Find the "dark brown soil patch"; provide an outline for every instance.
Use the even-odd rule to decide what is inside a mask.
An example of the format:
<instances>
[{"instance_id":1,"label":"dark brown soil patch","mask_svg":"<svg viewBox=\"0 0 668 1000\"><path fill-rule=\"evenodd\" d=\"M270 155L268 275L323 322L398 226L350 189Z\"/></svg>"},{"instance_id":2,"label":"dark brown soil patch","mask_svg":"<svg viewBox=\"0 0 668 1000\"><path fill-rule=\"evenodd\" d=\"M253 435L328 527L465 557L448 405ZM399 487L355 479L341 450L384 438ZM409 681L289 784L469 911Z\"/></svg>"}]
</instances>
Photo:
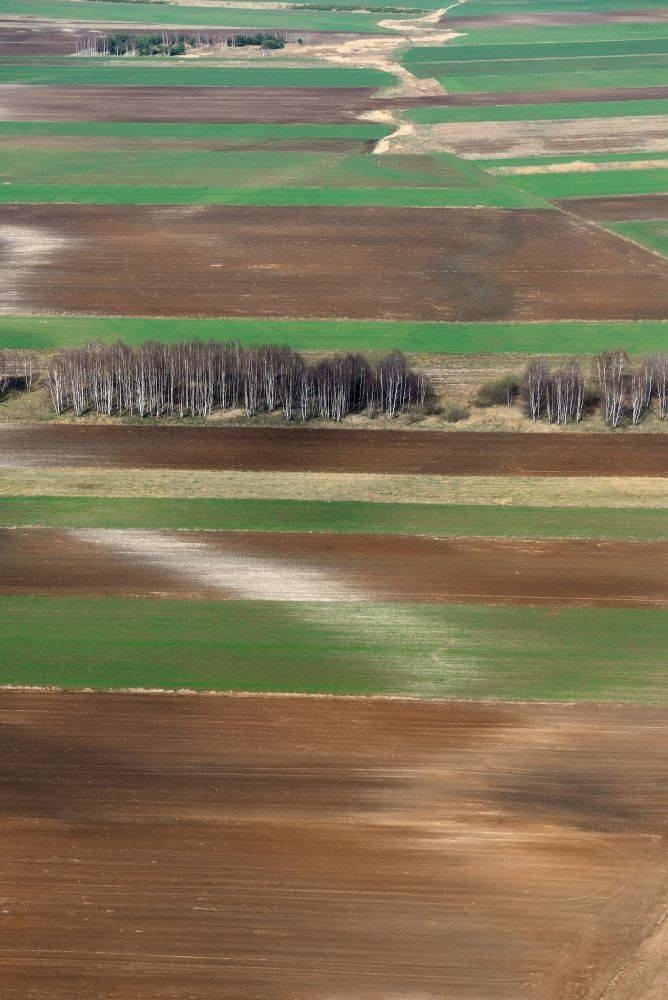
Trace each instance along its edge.
<instances>
[{"instance_id":1,"label":"dark brown soil patch","mask_svg":"<svg viewBox=\"0 0 668 1000\"><path fill-rule=\"evenodd\" d=\"M456 998L460 1000L544 1000L600 996L649 931L665 889L666 751L661 712L643 708L579 706L508 706L287 698L243 698L2 692L0 778L3 1000L77 1000L187 997L193 1000L315 1000L324 996Z\"/></svg>"},{"instance_id":2,"label":"dark brown soil patch","mask_svg":"<svg viewBox=\"0 0 668 1000\"><path fill-rule=\"evenodd\" d=\"M365 154L372 152L376 144L375 140L363 140L352 138L330 138L260 139L232 137L198 137L179 139L172 139L160 137L83 136L73 135L2 135L2 149L39 149L56 153L60 151L75 152L96 152L104 149L114 153L131 153L144 150L153 152L178 151L274 152L349 153Z\"/></svg>"},{"instance_id":3,"label":"dark brown soil patch","mask_svg":"<svg viewBox=\"0 0 668 1000\"><path fill-rule=\"evenodd\" d=\"M662 319L668 312L668 264L648 251L560 212L545 210L273 207L235 206L167 206L25 205L0 207L0 247L3 224L21 235L21 252L12 254L12 240L0 260L6 285L0 289L0 311L163 316L248 316L485 321L594 319ZM39 250L48 241L56 241L58 253ZM33 233L35 252L26 252Z\"/></svg>"},{"instance_id":4,"label":"dark brown soil patch","mask_svg":"<svg viewBox=\"0 0 668 1000\"><path fill-rule=\"evenodd\" d=\"M375 106L417 107L448 106L456 107L537 104L617 101L663 99L668 98L668 87L647 87L645 88L616 88L604 89L582 88L578 90L546 90L542 91L480 92L428 96L409 98L379 98L373 102Z\"/></svg>"},{"instance_id":5,"label":"dark brown soil patch","mask_svg":"<svg viewBox=\"0 0 668 1000\"><path fill-rule=\"evenodd\" d=\"M292 428L207 428L46 424L0 424L0 466L206 469L457 475L600 476L668 476L668 441L664 434L533 434L497 432L467 432L447 433L412 431L315 430Z\"/></svg>"},{"instance_id":6,"label":"dark brown soil patch","mask_svg":"<svg viewBox=\"0 0 668 1000\"><path fill-rule=\"evenodd\" d=\"M301 599L314 570L330 583L327 599L345 600L352 591L373 600L428 603L477 602L489 603L612 606L665 605L668 599L668 581L663 567L668 563L668 544L573 540L435 539L389 536L216 532L140 533L142 553L133 550L132 532L79 533L46 529L0 529L0 593L16 595L57 594L100 596L175 597L233 599L247 594L227 560L261 566L283 580L282 590L276 588L281 600ZM164 556L171 537L179 548ZM189 561L184 573L179 558L180 553ZM314 586L313 599L321 599Z\"/></svg>"},{"instance_id":7,"label":"dark brown soil patch","mask_svg":"<svg viewBox=\"0 0 668 1000\"><path fill-rule=\"evenodd\" d=\"M593 221L643 221L668 219L668 194L654 195L622 196L615 197L563 199L554 203L559 207Z\"/></svg>"},{"instance_id":8,"label":"dark brown soil patch","mask_svg":"<svg viewBox=\"0 0 668 1000\"><path fill-rule=\"evenodd\" d=\"M262 88L162 87L112 87L49 86L2 84L0 88L0 101L5 119L19 121L77 121L201 123L284 123L347 123L353 121L356 115L372 106L370 99L374 88Z\"/></svg>"}]
</instances>

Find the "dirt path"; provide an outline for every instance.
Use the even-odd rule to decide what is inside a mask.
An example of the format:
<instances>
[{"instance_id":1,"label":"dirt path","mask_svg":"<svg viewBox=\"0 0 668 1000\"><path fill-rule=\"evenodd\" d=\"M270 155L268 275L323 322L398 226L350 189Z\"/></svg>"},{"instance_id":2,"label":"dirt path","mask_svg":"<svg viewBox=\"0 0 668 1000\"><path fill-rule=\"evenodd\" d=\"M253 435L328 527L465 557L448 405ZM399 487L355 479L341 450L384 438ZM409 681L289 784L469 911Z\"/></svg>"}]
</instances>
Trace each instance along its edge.
<instances>
[{"instance_id":1,"label":"dirt path","mask_svg":"<svg viewBox=\"0 0 668 1000\"><path fill-rule=\"evenodd\" d=\"M131 1000L189 995L194 1000L319 1000L326 995L368 1000L415 997L432 1000L595 1000L637 950L666 884L663 714L648 708L404 702L380 700L69 694L2 691L0 697L3 750L0 760L3 1000L23 1000L30 995L57 1000Z\"/></svg>"},{"instance_id":2,"label":"dirt path","mask_svg":"<svg viewBox=\"0 0 668 1000\"><path fill-rule=\"evenodd\" d=\"M0 468L31 467L166 469L238 470L290 472L377 473L472 476L668 476L668 439L661 434L542 434L467 432L316 430L293 428L208 428L66 424L0 424Z\"/></svg>"}]
</instances>

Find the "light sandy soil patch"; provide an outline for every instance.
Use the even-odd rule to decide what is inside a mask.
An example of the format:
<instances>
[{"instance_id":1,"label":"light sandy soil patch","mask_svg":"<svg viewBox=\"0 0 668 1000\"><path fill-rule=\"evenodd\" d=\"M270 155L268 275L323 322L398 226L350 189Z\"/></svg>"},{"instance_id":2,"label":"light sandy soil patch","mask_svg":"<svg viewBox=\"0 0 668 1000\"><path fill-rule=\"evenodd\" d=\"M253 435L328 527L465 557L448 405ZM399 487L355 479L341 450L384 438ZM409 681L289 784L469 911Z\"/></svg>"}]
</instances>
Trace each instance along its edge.
<instances>
[{"instance_id":1,"label":"light sandy soil patch","mask_svg":"<svg viewBox=\"0 0 668 1000\"><path fill-rule=\"evenodd\" d=\"M567 507L668 508L668 494L664 480L659 478L597 477L562 478L556 477L455 476L250 472L223 471L219 472L133 469L130 473L92 466L84 469L41 467L37 469L15 467L1 469L0 496L154 497L159 498L238 498L384 502L488 504Z\"/></svg>"},{"instance_id":2,"label":"light sandy soil patch","mask_svg":"<svg viewBox=\"0 0 668 1000\"><path fill-rule=\"evenodd\" d=\"M628 160L597 162L575 160L569 163L493 167L488 169L488 173L506 176L515 176L549 174L589 173L603 172L613 170L641 170L657 168L668 169L668 160L649 160Z\"/></svg>"},{"instance_id":3,"label":"light sandy soil patch","mask_svg":"<svg viewBox=\"0 0 668 1000\"><path fill-rule=\"evenodd\" d=\"M24 289L33 279L34 271L50 265L57 255L61 254L71 241L65 236L45 227L9 224L0 224L0 313L11 313L21 300Z\"/></svg>"},{"instance_id":4,"label":"light sandy soil patch","mask_svg":"<svg viewBox=\"0 0 668 1000\"><path fill-rule=\"evenodd\" d=\"M596 1000L652 936L666 887L665 715L656 709L623 706L470 704L375 700L62 693L3 691L0 703L3 743L0 780L3 1000L22 1000L31 995L57 1000L129 1000L188 995L199 1000L315 1000L325 997L388 1000ZM654 983L651 968L643 981L646 1000Z\"/></svg>"},{"instance_id":5,"label":"light sandy soil patch","mask_svg":"<svg viewBox=\"0 0 668 1000\"><path fill-rule=\"evenodd\" d=\"M158 571L160 577L170 575L183 591L194 586L195 592L208 591L220 596L258 600L303 601L356 601L368 599L368 593L355 585L362 575L358 572L343 573L340 566L328 567L309 560L308 555L295 550L295 558L286 557L277 546L272 553L267 546L263 554L257 546L253 553L233 536L204 532L175 535L167 532L102 530L80 530L67 533L77 542L113 553L131 567L135 565ZM106 559L103 552L95 561L98 565Z\"/></svg>"},{"instance_id":6,"label":"light sandy soil patch","mask_svg":"<svg viewBox=\"0 0 668 1000\"><path fill-rule=\"evenodd\" d=\"M537 120L498 122L468 122L433 125L423 137L421 145L428 143L429 148L446 150L471 159L571 154L575 155L600 152L668 152L668 116L652 116L597 118L558 120L540 120L537 107Z\"/></svg>"},{"instance_id":7,"label":"light sandy soil patch","mask_svg":"<svg viewBox=\"0 0 668 1000\"><path fill-rule=\"evenodd\" d=\"M81 467L94 466L121 469L167 469L399 474L497 476L668 476L668 436L660 434L617 435L589 433L536 434L471 432L435 433L429 431L321 429L246 427L199 427L84 424L13 424L0 424L0 468Z\"/></svg>"},{"instance_id":8,"label":"light sandy soil patch","mask_svg":"<svg viewBox=\"0 0 668 1000\"><path fill-rule=\"evenodd\" d=\"M668 556L668 543L657 542L462 538L437 538L353 534L198 531L156 531L109 529L62 531L42 528L0 529L0 593L17 595L64 594L71 596L148 596L330 603L369 601L435 604L463 602L614 607L667 606L668 583L664 569Z\"/></svg>"}]
</instances>

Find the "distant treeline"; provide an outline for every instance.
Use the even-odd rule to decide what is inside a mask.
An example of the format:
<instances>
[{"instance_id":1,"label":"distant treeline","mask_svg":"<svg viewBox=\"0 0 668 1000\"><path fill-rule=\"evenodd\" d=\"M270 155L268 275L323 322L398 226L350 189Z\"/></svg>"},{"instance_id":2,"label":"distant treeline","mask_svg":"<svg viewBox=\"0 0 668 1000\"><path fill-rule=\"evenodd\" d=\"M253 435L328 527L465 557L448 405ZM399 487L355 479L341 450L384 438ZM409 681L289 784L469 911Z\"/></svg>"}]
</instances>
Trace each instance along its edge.
<instances>
[{"instance_id":1,"label":"distant treeline","mask_svg":"<svg viewBox=\"0 0 668 1000\"><path fill-rule=\"evenodd\" d=\"M330 11L340 11L350 13L356 12L373 13L388 13L412 15L427 14L427 9L415 7L410 8L394 6L385 6L369 5L363 2L352 5L348 5L312 2L314 3L294 3L290 5L290 9L297 10ZM132 0L132 2L147 2L147 0Z\"/></svg>"},{"instance_id":2,"label":"distant treeline","mask_svg":"<svg viewBox=\"0 0 668 1000\"><path fill-rule=\"evenodd\" d=\"M71 409L79 416L88 411L109 415L206 417L216 410L243 409L248 417L281 410L286 421L297 415L303 420L315 417L337 421L352 413L366 411L369 415L380 414L392 417L412 404L424 405L427 388L425 379L413 373L403 353L395 352L374 363L360 354L335 355L311 364L299 353L285 346L242 347L238 344L194 341L170 345L149 341L135 348L120 343L112 345L94 343L82 348L60 351L49 360L46 379L57 415Z\"/></svg>"},{"instance_id":3,"label":"distant treeline","mask_svg":"<svg viewBox=\"0 0 668 1000\"><path fill-rule=\"evenodd\" d=\"M208 30L185 33L167 31L139 35L121 31L109 34L89 34L77 40L75 54L83 56L157 56L174 56L185 55L189 49L194 50L204 47L215 46L241 47L255 46L271 50L283 49L292 38L284 31L270 31L215 32Z\"/></svg>"},{"instance_id":4,"label":"distant treeline","mask_svg":"<svg viewBox=\"0 0 668 1000\"><path fill-rule=\"evenodd\" d=\"M521 379L510 376L483 385L479 390L476 402L478 406L511 405L520 396L527 414L534 422L543 419L562 425L580 421L585 413L599 406L606 423L615 429L627 418L633 426L639 424L648 413L652 400L656 398L659 417L664 420L668 412L668 354L660 353L643 357L637 364L630 364L626 351L619 349L599 353L596 358L588 381L577 362L573 361L552 369L544 358L535 358L530 362Z\"/></svg>"}]
</instances>

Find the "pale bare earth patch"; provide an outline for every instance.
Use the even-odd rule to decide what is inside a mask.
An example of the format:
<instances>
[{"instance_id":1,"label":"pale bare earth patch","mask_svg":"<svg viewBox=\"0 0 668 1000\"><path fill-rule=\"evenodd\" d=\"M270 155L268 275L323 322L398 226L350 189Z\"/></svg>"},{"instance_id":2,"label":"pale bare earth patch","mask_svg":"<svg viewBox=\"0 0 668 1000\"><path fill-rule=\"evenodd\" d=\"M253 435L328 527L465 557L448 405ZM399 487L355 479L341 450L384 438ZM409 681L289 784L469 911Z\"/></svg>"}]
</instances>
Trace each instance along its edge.
<instances>
[{"instance_id":1,"label":"pale bare earth patch","mask_svg":"<svg viewBox=\"0 0 668 1000\"><path fill-rule=\"evenodd\" d=\"M650 477L519 477L296 473L169 470L114 470L95 467L83 468L39 468L2 468L0 475L0 496L41 496L268 499L426 503L492 504L538 506L636 508L648 507L668 509L668 493L665 479Z\"/></svg>"},{"instance_id":2,"label":"pale bare earth patch","mask_svg":"<svg viewBox=\"0 0 668 1000\"><path fill-rule=\"evenodd\" d=\"M33 271L51 262L56 252L62 253L63 248L71 241L43 227L39 227L5 224L0 226L0 314L8 314L13 312L21 302L23 286L29 281Z\"/></svg>"},{"instance_id":3,"label":"pale bare earth patch","mask_svg":"<svg viewBox=\"0 0 668 1000\"><path fill-rule=\"evenodd\" d=\"M599 162L576 160L568 163L494 167L488 169L488 173L505 176L514 176L546 174L593 173L618 170L639 170L661 168L668 169L668 160L627 160Z\"/></svg>"},{"instance_id":4,"label":"pale bare earth patch","mask_svg":"<svg viewBox=\"0 0 668 1000\"><path fill-rule=\"evenodd\" d=\"M423 133L422 142L434 149L447 151L472 159L607 152L668 152L668 115L554 120L463 122L434 125ZM540 106L536 107L536 114L540 115Z\"/></svg>"},{"instance_id":5,"label":"pale bare earth patch","mask_svg":"<svg viewBox=\"0 0 668 1000\"><path fill-rule=\"evenodd\" d=\"M191 538L183 540L168 532L101 529L97 530L74 530L67 533L77 540L111 549L116 554L127 558L129 562L172 574L180 581L203 588L219 590L242 599L254 600L326 602L341 601L347 602L368 600L369 595L342 581L335 573L324 570L311 563L269 558L224 551L205 542Z\"/></svg>"}]
</instances>

